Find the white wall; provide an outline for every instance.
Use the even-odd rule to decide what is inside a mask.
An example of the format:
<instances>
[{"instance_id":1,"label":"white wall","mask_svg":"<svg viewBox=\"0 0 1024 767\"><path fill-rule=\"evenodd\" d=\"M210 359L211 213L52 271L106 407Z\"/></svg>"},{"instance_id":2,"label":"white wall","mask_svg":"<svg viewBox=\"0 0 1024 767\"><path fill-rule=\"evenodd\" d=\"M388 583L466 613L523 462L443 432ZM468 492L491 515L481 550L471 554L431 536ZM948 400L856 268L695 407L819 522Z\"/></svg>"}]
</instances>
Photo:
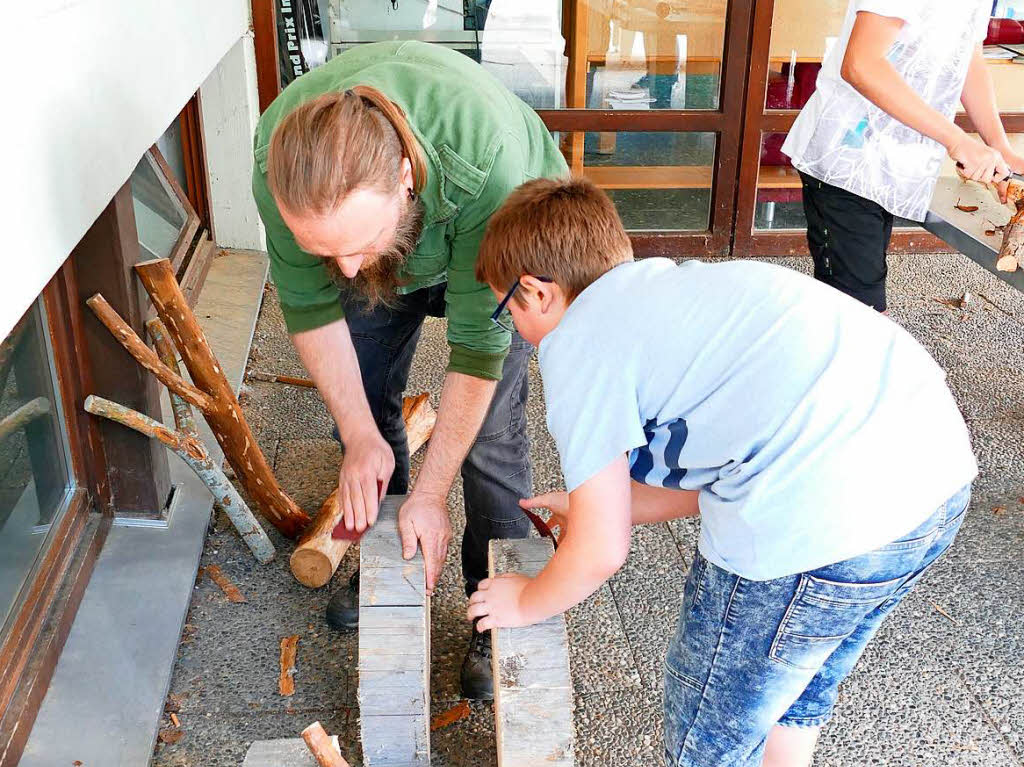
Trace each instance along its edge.
<instances>
[{"instance_id":1,"label":"white wall","mask_svg":"<svg viewBox=\"0 0 1024 767\"><path fill-rule=\"evenodd\" d=\"M143 153L157 139L229 49L249 28L248 0L35 0L18 4L17 24L8 27L0 52L6 82L0 126L0 146L4 147L0 220L5 235L0 255L0 338L6 335L129 175Z\"/></svg>"},{"instance_id":2,"label":"white wall","mask_svg":"<svg viewBox=\"0 0 1024 767\"><path fill-rule=\"evenodd\" d=\"M217 245L221 247L265 250L265 235L251 191L252 141L259 115L259 110L253 37L250 31L236 42L200 88L204 140L209 178L211 217Z\"/></svg>"}]
</instances>

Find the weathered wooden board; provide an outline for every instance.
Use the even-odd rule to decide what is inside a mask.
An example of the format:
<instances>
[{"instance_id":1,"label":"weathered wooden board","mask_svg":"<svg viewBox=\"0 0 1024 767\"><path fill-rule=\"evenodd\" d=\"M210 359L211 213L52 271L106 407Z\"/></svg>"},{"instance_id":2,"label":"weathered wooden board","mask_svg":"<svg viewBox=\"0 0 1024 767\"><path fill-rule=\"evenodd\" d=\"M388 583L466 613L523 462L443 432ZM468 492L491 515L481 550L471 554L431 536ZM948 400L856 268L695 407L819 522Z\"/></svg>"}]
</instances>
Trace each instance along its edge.
<instances>
[{"instance_id":1,"label":"weathered wooden board","mask_svg":"<svg viewBox=\"0 0 1024 767\"><path fill-rule=\"evenodd\" d=\"M926 219L922 224L924 228L1001 279L1024 292L1024 270L1019 269L1013 272L1000 271L995 268L1004 233L999 229L1009 221L1013 211L1009 206L1000 204L991 191L980 184L962 181L958 178L942 176L938 180ZM958 204L968 211L957 208Z\"/></svg>"},{"instance_id":2,"label":"weathered wooden board","mask_svg":"<svg viewBox=\"0 0 1024 767\"><path fill-rule=\"evenodd\" d=\"M363 755L365 767L426 767L429 763L429 661L430 655L429 618L429 599L426 595L424 567L421 553L408 561L403 560L397 526L397 512L405 496L388 496L383 500L375 525L362 536L360 547L359 669L359 700Z\"/></svg>"},{"instance_id":3,"label":"weathered wooden board","mask_svg":"<svg viewBox=\"0 0 1024 767\"><path fill-rule=\"evenodd\" d=\"M280 739L255 741L250 745L243 762L242 767L317 767L317 762L301 737ZM331 736L331 743L340 750L337 736Z\"/></svg>"},{"instance_id":4,"label":"weathered wooden board","mask_svg":"<svg viewBox=\"0 0 1024 767\"><path fill-rule=\"evenodd\" d=\"M574 729L572 717L573 695L568 659L568 639L563 615L559 615L532 626L511 629L505 628L492 631L492 657L495 693L495 719L499 767L568 767L575 764L574 747ZM548 539L529 538L510 540L491 540L489 547L490 571L492 576L502 573L517 572L532 576L538 575L554 551Z\"/></svg>"}]
</instances>

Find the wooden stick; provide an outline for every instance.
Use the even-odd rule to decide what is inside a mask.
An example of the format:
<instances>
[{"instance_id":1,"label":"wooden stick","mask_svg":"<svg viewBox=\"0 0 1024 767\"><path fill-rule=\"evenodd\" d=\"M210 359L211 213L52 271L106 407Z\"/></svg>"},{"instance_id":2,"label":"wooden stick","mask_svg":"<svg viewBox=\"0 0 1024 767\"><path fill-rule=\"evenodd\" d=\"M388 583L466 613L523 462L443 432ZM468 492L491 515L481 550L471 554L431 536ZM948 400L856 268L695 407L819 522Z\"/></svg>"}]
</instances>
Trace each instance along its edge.
<instances>
[{"instance_id":1,"label":"wooden stick","mask_svg":"<svg viewBox=\"0 0 1024 767\"><path fill-rule=\"evenodd\" d=\"M999 252L996 266L998 271L1015 271L1024 261L1024 198L1016 203L1017 211L1011 218L1004 228L1003 239Z\"/></svg>"},{"instance_id":2,"label":"wooden stick","mask_svg":"<svg viewBox=\"0 0 1024 767\"><path fill-rule=\"evenodd\" d=\"M203 409L203 413L239 481L270 521L286 536L295 537L311 520L280 487L254 437L235 396L177 282L169 261L165 258L135 264L135 269L140 278L195 384L213 400L211 409Z\"/></svg>"},{"instance_id":3,"label":"wooden stick","mask_svg":"<svg viewBox=\"0 0 1024 767\"><path fill-rule=\"evenodd\" d=\"M0 442L26 426L32 421L50 413L50 401L45 397L37 397L20 406L0 420Z\"/></svg>"},{"instance_id":4,"label":"wooden stick","mask_svg":"<svg viewBox=\"0 0 1024 767\"><path fill-rule=\"evenodd\" d=\"M139 364L151 372L171 391L177 394L190 403L205 411L212 409L214 405L210 397L163 365L155 354L98 292L86 302L102 322Z\"/></svg>"},{"instance_id":5,"label":"wooden stick","mask_svg":"<svg viewBox=\"0 0 1024 767\"><path fill-rule=\"evenodd\" d=\"M335 748L320 722L316 721L302 731L302 737L320 767L349 767L348 763Z\"/></svg>"},{"instance_id":6,"label":"wooden stick","mask_svg":"<svg viewBox=\"0 0 1024 767\"><path fill-rule=\"evenodd\" d=\"M328 583L353 541L345 539L334 539L331 534L343 515L338 498L338 492L336 488L325 501L312 524L307 528L291 556L290 565L294 576L300 583L311 588L317 588ZM429 402L429 394L423 393L415 397L406 398L403 403L403 417L405 421L410 455L420 448L429 438L436 420L436 414Z\"/></svg>"},{"instance_id":7,"label":"wooden stick","mask_svg":"<svg viewBox=\"0 0 1024 767\"><path fill-rule=\"evenodd\" d=\"M123 405L91 394L86 398L84 406L87 412L115 421L159 441L179 455L205 484L213 495L216 503L223 509L254 556L263 565L274 559L275 551L272 543L238 492L219 467L212 460L205 446L198 437L169 429L161 423Z\"/></svg>"},{"instance_id":8,"label":"wooden stick","mask_svg":"<svg viewBox=\"0 0 1024 767\"><path fill-rule=\"evenodd\" d=\"M167 336L166 329L159 318L154 318L146 323L147 331L152 339L159 359L174 374L180 376L180 370L178 366L177 355L172 344ZM187 401L173 391L169 391L173 415L177 429L188 435L198 437L198 432L191 408Z\"/></svg>"},{"instance_id":9,"label":"wooden stick","mask_svg":"<svg viewBox=\"0 0 1024 767\"><path fill-rule=\"evenodd\" d=\"M293 695L295 691L294 679L297 644L299 639L298 635L281 638L280 647L280 661L279 694L286 697Z\"/></svg>"},{"instance_id":10,"label":"wooden stick","mask_svg":"<svg viewBox=\"0 0 1024 767\"><path fill-rule=\"evenodd\" d=\"M316 388L316 384L310 379L280 374L275 374L258 371L250 371L246 376L251 380L267 382L287 384L307 388Z\"/></svg>"}]
</instances>

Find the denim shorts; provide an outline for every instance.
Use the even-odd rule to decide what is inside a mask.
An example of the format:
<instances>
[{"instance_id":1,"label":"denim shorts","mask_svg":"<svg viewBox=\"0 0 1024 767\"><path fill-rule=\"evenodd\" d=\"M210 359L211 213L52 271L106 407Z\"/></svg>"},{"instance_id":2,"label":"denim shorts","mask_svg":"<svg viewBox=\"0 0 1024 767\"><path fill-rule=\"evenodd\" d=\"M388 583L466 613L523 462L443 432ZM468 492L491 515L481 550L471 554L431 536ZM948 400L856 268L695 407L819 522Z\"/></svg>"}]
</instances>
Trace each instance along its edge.
<instances>
[{"instance_id":1,"label":"denim shorts","mask_svg":"<svg viewBox=\"0 0 1024 767\"><path fill-rule=\"evenodd\" d=\"M828 719L835 703L839 683L848 675L882 622L934 561L950 546L959 528L970 499L970 486L959 491L910 534L860 556L811 571L766 581L751 581L718 567L697 553L686 584L679 625L667 652L665 680L665 757L669 767L755 767L761 764L765 740L774 725L817 727Z\"/></svg>"}]
</instances>

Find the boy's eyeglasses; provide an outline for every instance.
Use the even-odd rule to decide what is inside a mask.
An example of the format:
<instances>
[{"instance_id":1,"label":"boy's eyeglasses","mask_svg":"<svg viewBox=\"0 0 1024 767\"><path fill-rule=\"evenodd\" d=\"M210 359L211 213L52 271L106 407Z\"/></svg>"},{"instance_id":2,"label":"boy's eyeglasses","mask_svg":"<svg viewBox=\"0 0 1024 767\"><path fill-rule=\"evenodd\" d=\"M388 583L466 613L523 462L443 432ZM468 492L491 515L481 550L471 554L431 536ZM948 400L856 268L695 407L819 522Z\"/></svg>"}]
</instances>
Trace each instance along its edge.
<instances>
[{"instance_id":1,"label":"boy's eyeglasses","mask_svg":"<svg viewBox=\"0 0 1024 767\"><path fill-rule=\"evenodd\" d=\"M515 329L510 316L507 318L501 316L513 295L520 284L520 279L517 278L503 298L498 304L490 318L493 323L507 332L514 333ZM534 278L542 282L549 283L555 282L552 278L538 275Z\"/></svg>"}]
</instances>

